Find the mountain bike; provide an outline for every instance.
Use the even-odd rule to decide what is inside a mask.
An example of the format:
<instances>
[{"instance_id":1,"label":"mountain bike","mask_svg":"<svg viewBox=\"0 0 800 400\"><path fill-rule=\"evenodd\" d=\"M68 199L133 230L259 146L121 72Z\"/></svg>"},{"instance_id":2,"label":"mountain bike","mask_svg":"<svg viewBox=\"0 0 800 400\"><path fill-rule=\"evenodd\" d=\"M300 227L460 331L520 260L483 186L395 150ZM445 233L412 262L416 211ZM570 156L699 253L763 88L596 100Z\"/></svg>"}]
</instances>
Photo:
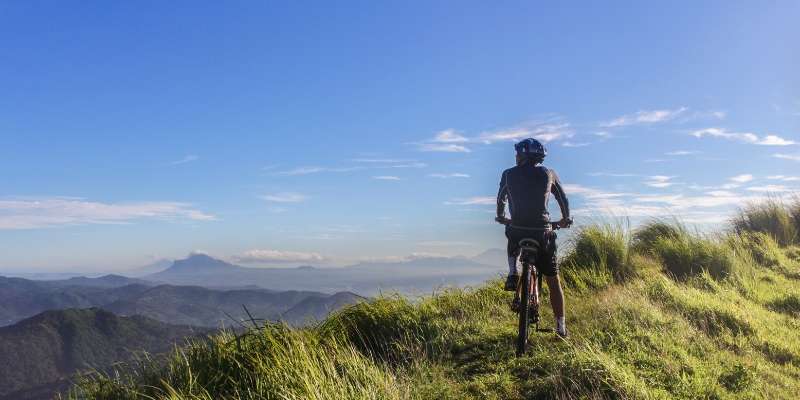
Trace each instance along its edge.
<instances>
[{"instance_id":1,"label":"mountain bike","mask_svg":"<svg viewBox=\"0 0 800 400\"><path fill-rule=\"evenodd\" d=\"M545 251L539 241L532 239L523 239L519 242L520 252L520 261L522 265L522 271L515 295L514 304L519 304L517 311L519 316L518 329L518 335L516 343L516 356L522 356L526 352L528 344L529 328L531 324L535 324L535 330L539 332L539 294L542 288L542 274L536 270L535 262L540 251ZM549 227L540 229L546 231L557 230L561 227L555 222L550 222ZM497 221L505 225L511 226L511 220L505 219ZM535 278L535 284L531 281Z\"/></svg>"}]
</instances>

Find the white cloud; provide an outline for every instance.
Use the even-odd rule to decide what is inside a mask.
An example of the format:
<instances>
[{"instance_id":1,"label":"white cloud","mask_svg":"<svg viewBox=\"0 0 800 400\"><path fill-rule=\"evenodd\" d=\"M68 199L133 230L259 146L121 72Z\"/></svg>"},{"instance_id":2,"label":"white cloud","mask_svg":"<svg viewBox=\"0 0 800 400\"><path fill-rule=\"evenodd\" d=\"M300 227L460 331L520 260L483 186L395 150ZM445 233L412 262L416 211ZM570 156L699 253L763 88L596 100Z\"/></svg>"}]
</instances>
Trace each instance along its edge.
<instances>
[{"instance_id":1,"label":"white cloud","mask_svg":"<svg viewBox=\"0 0 800 400\"><path fill-rule=\"evenodd\" d=\"M277 172L273 175L287 176L291 176L306 175L318 173L329 172L348 172L362 170L364 167L330 167L308 166L303 166L292 169L284 171Z\"/></svg>"},{"instance_id":2,"label":"white cloud","mask_svg":"<svg viewBox=\"0 0 800 400\"><path fill-rule=\"evenodd\" d=\"M443 152L464 153L468 153L472 151L468 147L458 144L427 143L421 143L417 145L419 150L425 152Z\"/></svg>"},{"instance_id":3,"label":"white cloud","mask_svg":"<svg viewBox=\"0 0 800 400\"><path fill-rule=\"evenodd\" d=\"M96 224L120 224L146 219L169 220L183 219L187 220L202 221L214 220L215 217L192 208L191 204L179 202L149 202L105 203L90 201L81 198L61 197L49 197L47 198L21 198L0 200L0 229L31 229L73 225Z\"/></svg>"},{"instance_id":4,"label":"white cloud","mask_svg":"<svg viewBox=\"0 0 800 400\"><path fill-rule=\"evenodd\" d=\"M707 136L721 138L729 140L734 140L750 144L769 146L787 146L797 144L794 140L785 139L775 135L767 135L763 137L749 132L730 132L721 128L706 128L691 132L691 135L700 138Z\"/></svg>"},{"instance_id":5,"label":"white cloud","mask_svg":"<svg viewBox=\"0 0 800 400\"><path fill-rule=\"evenodd\" d=\"M383 164L399 164L412 162L416 162L416 160L404 159L400 159L378 158L357 158L352 160L354 162L360 163Z\"/></svg>"},{"instance_id":6,"label":"white cloud","mask_svg":"<svg viewBox=\"0 0 800 400\"><path fill-rule=\"evenodd\" d=\"M676 217L686 222L697 223L717 223L726 221L735 207L739 207L749 202L763 200L763 195L742 195L723 190L712 190L699 195L686 195L682 193L664 194L640 193L617 193L576 185L564 185L568 196L577 196L586 198L584 206L574 210L575 215L589 216L608 215L616 217L648 218L659 217Z\"/></svg>"},{"instance_id":7,"label":"white cloud","mask_svg":"<svg viewBox=\"0 0 800 400\"><path fill-rule=\"evenodd\" d=\"M800 177L796 176L795 176L773 175L772 176L768 176L767 179L772 180L777 180L781 181L788 182L800 181Z\"/></svg>"},{"instance_id":8,"label":"white cloud","mask_svg":"<svg viewBox=\"0 0 800 400\"><path fill-rule=\"evenodd\" d=\"M478 196L474 197L453 199L444 203L446 205L492 205L496 204L496 197L486 196Z\"/></svg>"},{"instance_id":9,"label":"white cloud","mask_svg":"<svg viewBox=\"0 0 800 400\"><path fill-rule=\"evenodd\" d=\"M576 194L591 199L596 200L618 198L623 197L629 195L628 193L620 192L608 192L575 184L564 184L563 188L567 195Z\"/></svg>"},{"instance_id":10,"label":"white cloud","mask_svg":"<svg viewBox=\"0 0 800 400\"><path fill-rule=\"evenodd\" d=\"M674 151L666 152L665 155L670 156L683 156L696 155L701 153L700 151L690 150L678 150Z\"/></svg>"},{"instance_id":11,"label":"white cloud","mask_svg":"<svg viewBox=\"0 0 800 400\"><path fill-rule=\"evenodd\" d=\"M709 196L718 197L731 197L736 196L736 194L732 192L725 190L712 190L705 193L709 195Z\"/></svg>"},{"instance_id":12,"label":"white cloud","mask_svg":"<svg viewBox=\"0 0 800 400\"><path fill-rule=\"evenodd\" d=\"M303 202L307 200L308 196L299 193L291 192L280 192L282 193L269 194L261 196L262 199L270 202L285 203L294 203Z\"/></svg>"},{"instance_id":13,"label":"white cloud","mask_svg":"<svg viewBox=\"0 0 800 400\"><path fill-rule=\"evenodd\" d=\"M602 127L611 128L644 124L650 124L669 121L675 118L687 110L687 107L681 107L673 110L666 109L641 111L635 113L622 116L610 121L601 124Z\"/></svg>"},{"instance_id":14,"label":"white cloud","mask_svg":"<svg viewBox=\"0 0 800 400\"><path fill-rule=\"evenodd\" d=\"M440 132L435 135L434 138L422 142L412 143L412 144L416 145L419 151L428 152L470 153L471 149L464 145L471 140L452 129L448 129Z\"/></svg>"},{"instance_id":15,"label":"white cloud","mask_svg":"<svg viewBox=\"0 0 800 400\"><path fill-rule=\"evenodd\" d=\"M578 142L564 141L561 146L568 147L583 147L591 145L593 143L587 142Z\"/></svg>"},{"instance_id":16,"label":"white cloud","mask_svg":"<svg viewBox=\"0 0 800 400\"><path fill-rule=\"evenodd\" d=\"M478 136L476 140L488 144L505 141L517 141L522 139L531 137L546 143L558 140L571 138L573 134L569 129L569 124L565 123L559 123L555 124L541 124L534 126L483 132Z\"/></svg>"},{"instance_id":17,"label":"white cloud","mask_svg":"<svg viewBox=\"0 0 800 400\"><path fill-rule=\"evenodd\" d=\"M424 168L428 166L426 163L414 161L415 162L410 162L401 164L397 164L388 166L380 167L378 168Z\"/></svg>"},{"instance_id":18,"label":"white cloud","mask_svg":"<svg viewBox=\"0 0 800 400\"><path fill-rule=\"evenodd\" d=\"M769 193L784 193L793 191L787 187L783 185L765 185L763 186L755 186L746 188L746 190L754 192Z\"/></svg>"},{"instance_id":19,"label":"white cloud","mask_svg":"<svg viewBox=\"0 0 800 400\"><path fill-rule=\"evenodd\" d=\"M675 183L670 181L675 177L671 176L656 175L654 176L649 176L648 179L644 183L645 185L656 188L664 188L669 187L674 185Z\"/></svg>"},{"instance_id":20,"label":"white cloud","mask_svg":"<svg viewBox=\"0 0 800 400\"><path fill-rule=\"evenodd\" d=\"M374 176L371 178L378 180L397 181L403 180L401 178L397 176L387 175L382 175L380 176Z\"/></svg>"},{"instance_id":21,"label":"white cloud","mask_svg":"<svg viewBox=\"0 0 800 400\"><path fill-rule=\"evenodd\" d=\"M172 165L177 165L192 162L197 160L200 158L196 155L186 155L186 156L178 160L173 161L169 164Z\"/></svg>"},{"instance_id":22,"label":"white cloud","mask_svg":"<svg viewBox=\"0 0 800 400\"><path fill-rule=\"evenodd\" d=\"M784 146L793 145L797 144L797 142L779 137L774 135L767 135L756 144L764 145L779 146Z\"/></svg>"},{"instance_id":23,"label":"white cloud","mask_svg":"<svg viewBox=\"0 0 800 400\"><path fill-rule=\"evenodd\" d=\"M448 129L440 132L434 137L433 142L440 143L464 143L469 141L469 139L452 129Z\"/></svg>"},{"instance_id":24,"label":"white cloud","mask_svg":"<svg viewBox=\"0 0 800 400\"><path fill-rule=\"evenodd\" d=\"M433 173L428 175L429 177L446 179L449 178L468 178L471 176L470 175L463 173Z\"/></svg>"},{"instance_id":25,"label":"white cloud","mask_svg":"<svg viewBox=\"0 0 800 400\"><path fill-rule=\"evenodd\" d=\"M233 258L236 262L243 263L284 263L307 262L322 262L326 260L326 258L316 253L311 253L284 251L263 249L255 249L247 251L240 255L234 256Z\"/></svg>"},{"instance_id":26,"label":"white cloud","mask_svg":"<svg viewBox=\"0 0 800 400\"><path fill-rule=\"evenodd\" d=\"M774 159L775 158L782 159L794 161L800 161L800 154L791 155L789 154L773 154Z\"/></svg>"},{"instance_id":27,"label":"white cloud","mask_svg":"<svg viewBox=\"0 0 800 400\"><path fill-rule=\"evenodd\" d=\"M744 183L752 181L754 179L753 175L749 174L742 174L729 178L729 180L738 183Z\"/></svg>"}]
</instances>

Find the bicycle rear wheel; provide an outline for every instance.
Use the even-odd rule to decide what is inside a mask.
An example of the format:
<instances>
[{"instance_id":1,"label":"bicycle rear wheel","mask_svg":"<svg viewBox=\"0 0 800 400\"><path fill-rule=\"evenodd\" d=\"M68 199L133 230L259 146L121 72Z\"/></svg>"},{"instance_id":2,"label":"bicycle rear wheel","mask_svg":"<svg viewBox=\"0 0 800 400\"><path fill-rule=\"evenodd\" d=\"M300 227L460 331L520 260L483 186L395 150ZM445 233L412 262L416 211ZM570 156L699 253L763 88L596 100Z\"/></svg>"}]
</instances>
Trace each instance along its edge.
<instances>
[{"instance_id":1,"label":"bicycle rear wheel","mask_svg":"<svg viewBox=\"0 0 800 400\"><path fill-rule=\"evenodd\" d=\"M519 284L521 287L521 298L519 312L519 323L516 355L521 356L526 352L527 348L529 323L530 284L531 280L531 268L527 263L523 263L523 272Z\"/></svg>"}]
</instances>

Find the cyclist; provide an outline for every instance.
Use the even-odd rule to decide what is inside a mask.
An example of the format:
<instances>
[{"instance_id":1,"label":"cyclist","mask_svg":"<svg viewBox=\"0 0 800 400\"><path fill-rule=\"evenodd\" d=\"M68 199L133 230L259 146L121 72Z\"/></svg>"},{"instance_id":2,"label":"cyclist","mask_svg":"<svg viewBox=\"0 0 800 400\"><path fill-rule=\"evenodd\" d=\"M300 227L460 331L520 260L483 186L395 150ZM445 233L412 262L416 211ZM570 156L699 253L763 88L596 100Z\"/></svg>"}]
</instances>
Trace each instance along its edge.
<instances>
[{"instance_id":1,"label":"cyclist","mask_svg":"<svg viewBox=\"0 0 800 400\"><path fill-rule=\"evenodd\" d=\"M541 164L547 154L546 147L536 139L528 138L516 144L516 166L508 169L503 172L497 197L497 222L507 224L505 233L508 240L507 250L509 273L505 285L505 290L516 291L519 279L517 268L517 261L520 252L519 243L522 239L533 239L539 242L542 248L535 263L538 272L545 276L550 292L550 298L556 320L556 333L563 337L567 336L564 314L564 301L556 258L556 236L554 231L550 229L550 217L547 206L551 192L559 204L562 218L557 224L561 228L570 227L571 221L568 200L557 175L554 170L545 167ZM511 223L505 218L505 207L508 201Z\"/></svg>"}]
</instances>

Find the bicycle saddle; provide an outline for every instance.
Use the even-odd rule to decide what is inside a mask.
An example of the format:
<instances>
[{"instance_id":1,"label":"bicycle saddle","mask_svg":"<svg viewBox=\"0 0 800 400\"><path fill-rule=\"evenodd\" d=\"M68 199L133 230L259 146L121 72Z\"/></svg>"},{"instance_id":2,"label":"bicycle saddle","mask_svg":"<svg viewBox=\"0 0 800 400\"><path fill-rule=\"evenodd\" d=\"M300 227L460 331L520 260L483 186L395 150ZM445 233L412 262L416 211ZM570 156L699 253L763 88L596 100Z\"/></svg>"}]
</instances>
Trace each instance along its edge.
<instances>
[{"instance_id":1,"label":"bicycle saddle","mask_svg":"<svg viewBox=\"0 0 800 400\"><path fill-rule=\"evenodd\" d=\"M533 251L538 251L541 245L538 240L530 239L524 239L519 242L519 245L522 250Z\"/></svg>"}]
</instances>

